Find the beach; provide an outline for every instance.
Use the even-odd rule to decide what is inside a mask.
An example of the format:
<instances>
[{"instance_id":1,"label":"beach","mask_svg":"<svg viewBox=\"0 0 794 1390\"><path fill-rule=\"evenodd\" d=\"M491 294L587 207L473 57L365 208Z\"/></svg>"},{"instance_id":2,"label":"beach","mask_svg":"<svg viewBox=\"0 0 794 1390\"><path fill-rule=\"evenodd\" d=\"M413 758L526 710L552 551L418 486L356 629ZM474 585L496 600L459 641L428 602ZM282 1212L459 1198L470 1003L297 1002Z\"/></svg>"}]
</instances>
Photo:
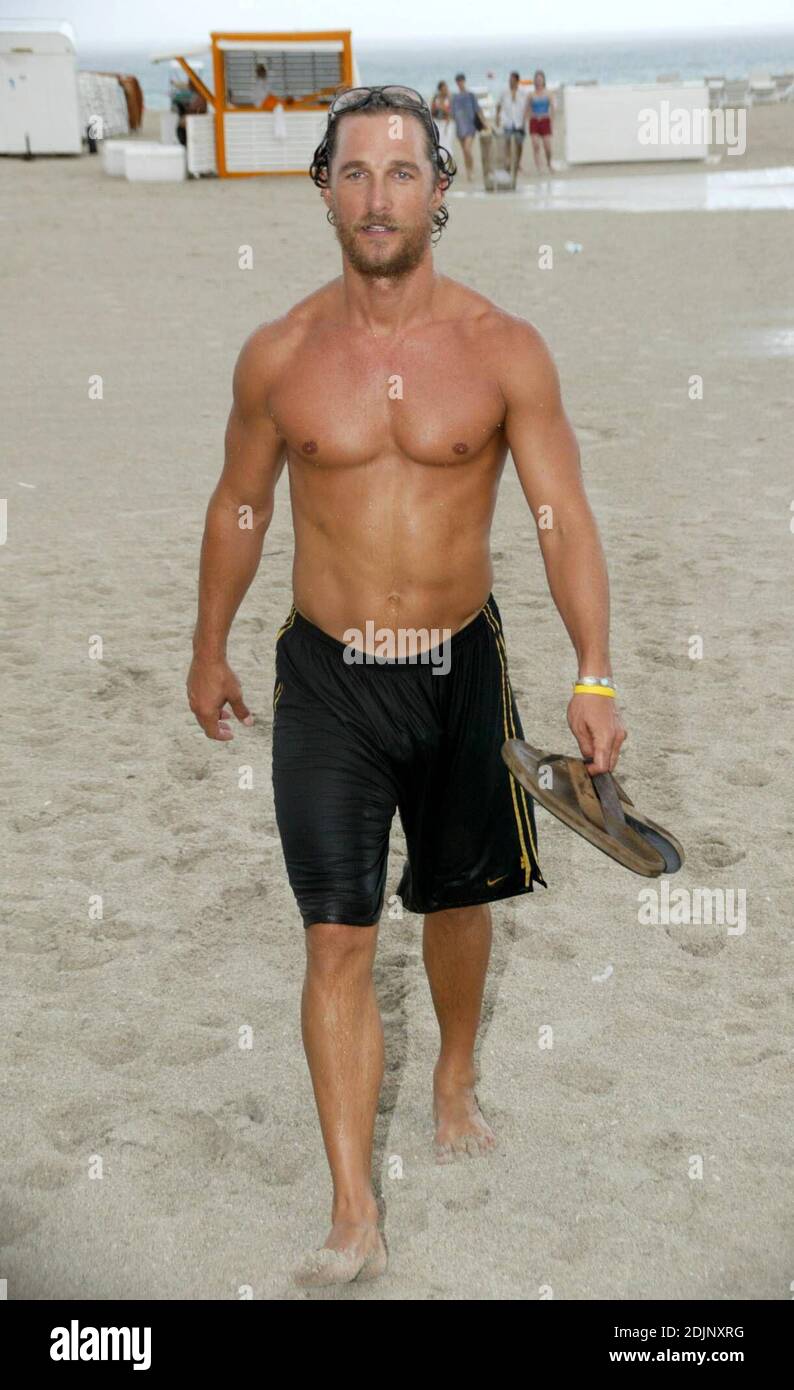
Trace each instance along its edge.
<instances>
[{"instance_id":1,"label":"beach","mask_svg":"<svg viewBox=\"0 0 794 1390\"><path fill-rule=\"evenodd\" d=\"M435 265L538 326L554 353L608 561L612 594L612 659L628 738L617 773L638 806L682 840L688 860L668 890L746 892L746 922L665 922L662 884L633 877L538 808L539 858L549 888L494 905L494 946L478 1052L480 1105L498 1137L494 1155L441 1166L432 1157L431 1081L438 1034L421 957L421 919L388 907L402 868L404 840L395 819L375 974L387 1046L374 1167L391 1264L384 1279L311 1293L289 1282L295 1259L327 1235L331 1190L300 1033L304 930L284 872L270 780L274 639L291 606L292 530L285 470L259 571L233 626L228 655L257 721L226 746L205 739L185 700L204 509L220 472L233 365L246 334L339 273L339 247L309 180L262 178L147 185L104 177L98 157L0 161L0 260L7 331L0 341L7 540L0 548L4 602L2 657L7 834L3 837L4 1121L0 1130L0 1266L11 1299L790 1299L792 1271L790 1176L792 945L790 913L792 707L791 359L794 328L790 214L783 211L658 212L540 211L513 194L453 198ZM564 717L576 660L548 591L530 512L508 459L493 529L494 583L526 739L547 750L577 752ZM722 165L763 169L791 162L794 103L751 111L747 154ZM661 921L640 920L648 890L659 899ZM553 268L539 268L539 246L553 247ZM621 171L668 176L680 165ZM239 269L240 247L253 247L252 269Z\"/></svg>"}]
</instances>

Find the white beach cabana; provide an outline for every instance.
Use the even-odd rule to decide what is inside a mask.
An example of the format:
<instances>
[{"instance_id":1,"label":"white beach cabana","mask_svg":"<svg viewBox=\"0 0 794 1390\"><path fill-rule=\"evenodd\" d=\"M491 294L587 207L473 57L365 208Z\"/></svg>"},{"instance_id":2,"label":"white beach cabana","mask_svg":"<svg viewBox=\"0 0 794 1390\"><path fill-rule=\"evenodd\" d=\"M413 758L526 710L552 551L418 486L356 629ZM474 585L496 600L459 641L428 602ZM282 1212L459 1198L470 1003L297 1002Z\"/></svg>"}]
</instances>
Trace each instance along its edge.
<instances>
[{"instance_id":1,"label":"white beach cabana","mask_svg":"<svg viewBox=\"0 0 794 1390\"><path fill-rule=\"evenodd\" d=\"M0 154L81 154L82 134L77 75L76 40L72 26L64 21L38 19L0 19Z\"/></svg>"},{"instance_id":2,"label":"white beach cabana","mask_svg":"<svg viewBox=\"0 0 794 1390\"><path fill-rule=\"evenodd\" d=\"M571 85L566 92L565 160L570 165L580 164L705 159L709 151L708 140L697 136L706 133L703 114L710 111L710 94L706 82L686 82L613 85Z\"/></svg>"},{"instance_id":3,"label":"white beach cabana","mask_svg":"<svg viewBox=\"0 0 794 1390\"><path fill-rule=\"evenodd\" d=\"M186 116L188 172L192 173L214 172L223 178L263 175L305 174L311 157L324 132L330 100L340 87L358 85L360 79L352 49L351 32L329 31L211 33L209 44L201 50L193 46L152 55L152 62L178 62L195 88L207 101L208 114ZM257 64L266 65L270 94L268 110L255 105ZM210 49L212 80L205 82L190 61Z\"/></svg>"}]
</instances>

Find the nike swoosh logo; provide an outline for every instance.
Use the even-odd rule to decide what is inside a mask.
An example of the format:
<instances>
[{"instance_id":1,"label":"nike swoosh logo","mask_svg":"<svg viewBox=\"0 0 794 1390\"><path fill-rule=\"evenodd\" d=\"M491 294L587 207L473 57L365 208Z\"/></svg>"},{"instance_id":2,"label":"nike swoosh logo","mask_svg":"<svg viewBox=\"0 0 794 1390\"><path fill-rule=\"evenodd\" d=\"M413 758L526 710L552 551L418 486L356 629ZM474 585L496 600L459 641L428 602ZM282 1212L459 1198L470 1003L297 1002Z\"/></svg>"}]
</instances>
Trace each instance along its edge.
<instances>
[{"instance_id":1,"label":"nike swoosh logo","mask_svg":"<svg viewBox=\"0 0 794 1390\"><path fill-rule=\"evenodd\" d=\"M509 875L505 874L497 878L487 879L487 886L493 886L504 879Z\"/></svg>"}]
</instances>

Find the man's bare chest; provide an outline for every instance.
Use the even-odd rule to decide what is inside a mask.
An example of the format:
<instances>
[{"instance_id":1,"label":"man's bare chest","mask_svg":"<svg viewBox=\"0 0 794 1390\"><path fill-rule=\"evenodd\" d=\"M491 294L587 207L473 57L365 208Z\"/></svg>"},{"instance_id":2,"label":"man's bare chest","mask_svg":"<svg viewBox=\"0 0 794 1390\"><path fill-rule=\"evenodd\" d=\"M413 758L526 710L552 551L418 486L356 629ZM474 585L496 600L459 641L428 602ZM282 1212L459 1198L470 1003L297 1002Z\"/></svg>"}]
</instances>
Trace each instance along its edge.
<instances>
[{"instance_id":1,"label":"man's bare chest","mask_svg":"<svg viewBox=\"0 0 794 1390\"><path fill-rule=\"evenodd\" d=\"M271 416L293 455L302 456L322 468L354 467L392 453L429 466L455 466L477 458L501 429L505 406L493 371L468 350L447 343L445 352L437 345L386 344L376 339L368 352L358 343L346 347L336 339L333 344L304 351L277 383L269 402Z\"/></svg>"}]
</instances>

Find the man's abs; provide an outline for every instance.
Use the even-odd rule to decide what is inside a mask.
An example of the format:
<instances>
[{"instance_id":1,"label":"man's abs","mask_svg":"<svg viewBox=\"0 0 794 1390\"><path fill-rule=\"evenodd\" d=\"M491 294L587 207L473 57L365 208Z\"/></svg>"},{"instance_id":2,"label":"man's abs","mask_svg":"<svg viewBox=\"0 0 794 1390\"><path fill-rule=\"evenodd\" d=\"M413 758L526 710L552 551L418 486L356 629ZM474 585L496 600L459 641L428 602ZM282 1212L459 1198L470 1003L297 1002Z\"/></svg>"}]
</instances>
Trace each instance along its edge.
<instances>
[{"instance_id":1,"label":"man's abs","mask_svg":"<svg viewBox=\"0 0 794 1390\"><path fill-rule=\"evenodd\" d=\"M350 497L341 487L337 493L338 502L327 517L300 505L299 488L292 487L295 542L293 593L296 607L306 618L341 640L349 626L365 632L368 620L377 628L459 629L480 610L492 587L493 575L489 541L492 506L482 504L492 488L454 487L447 481L448 495L443 505L430 488L411 480L412 464L402 459L397 465L374 470L355 487Z\"/></svg>"}]
</instances>

